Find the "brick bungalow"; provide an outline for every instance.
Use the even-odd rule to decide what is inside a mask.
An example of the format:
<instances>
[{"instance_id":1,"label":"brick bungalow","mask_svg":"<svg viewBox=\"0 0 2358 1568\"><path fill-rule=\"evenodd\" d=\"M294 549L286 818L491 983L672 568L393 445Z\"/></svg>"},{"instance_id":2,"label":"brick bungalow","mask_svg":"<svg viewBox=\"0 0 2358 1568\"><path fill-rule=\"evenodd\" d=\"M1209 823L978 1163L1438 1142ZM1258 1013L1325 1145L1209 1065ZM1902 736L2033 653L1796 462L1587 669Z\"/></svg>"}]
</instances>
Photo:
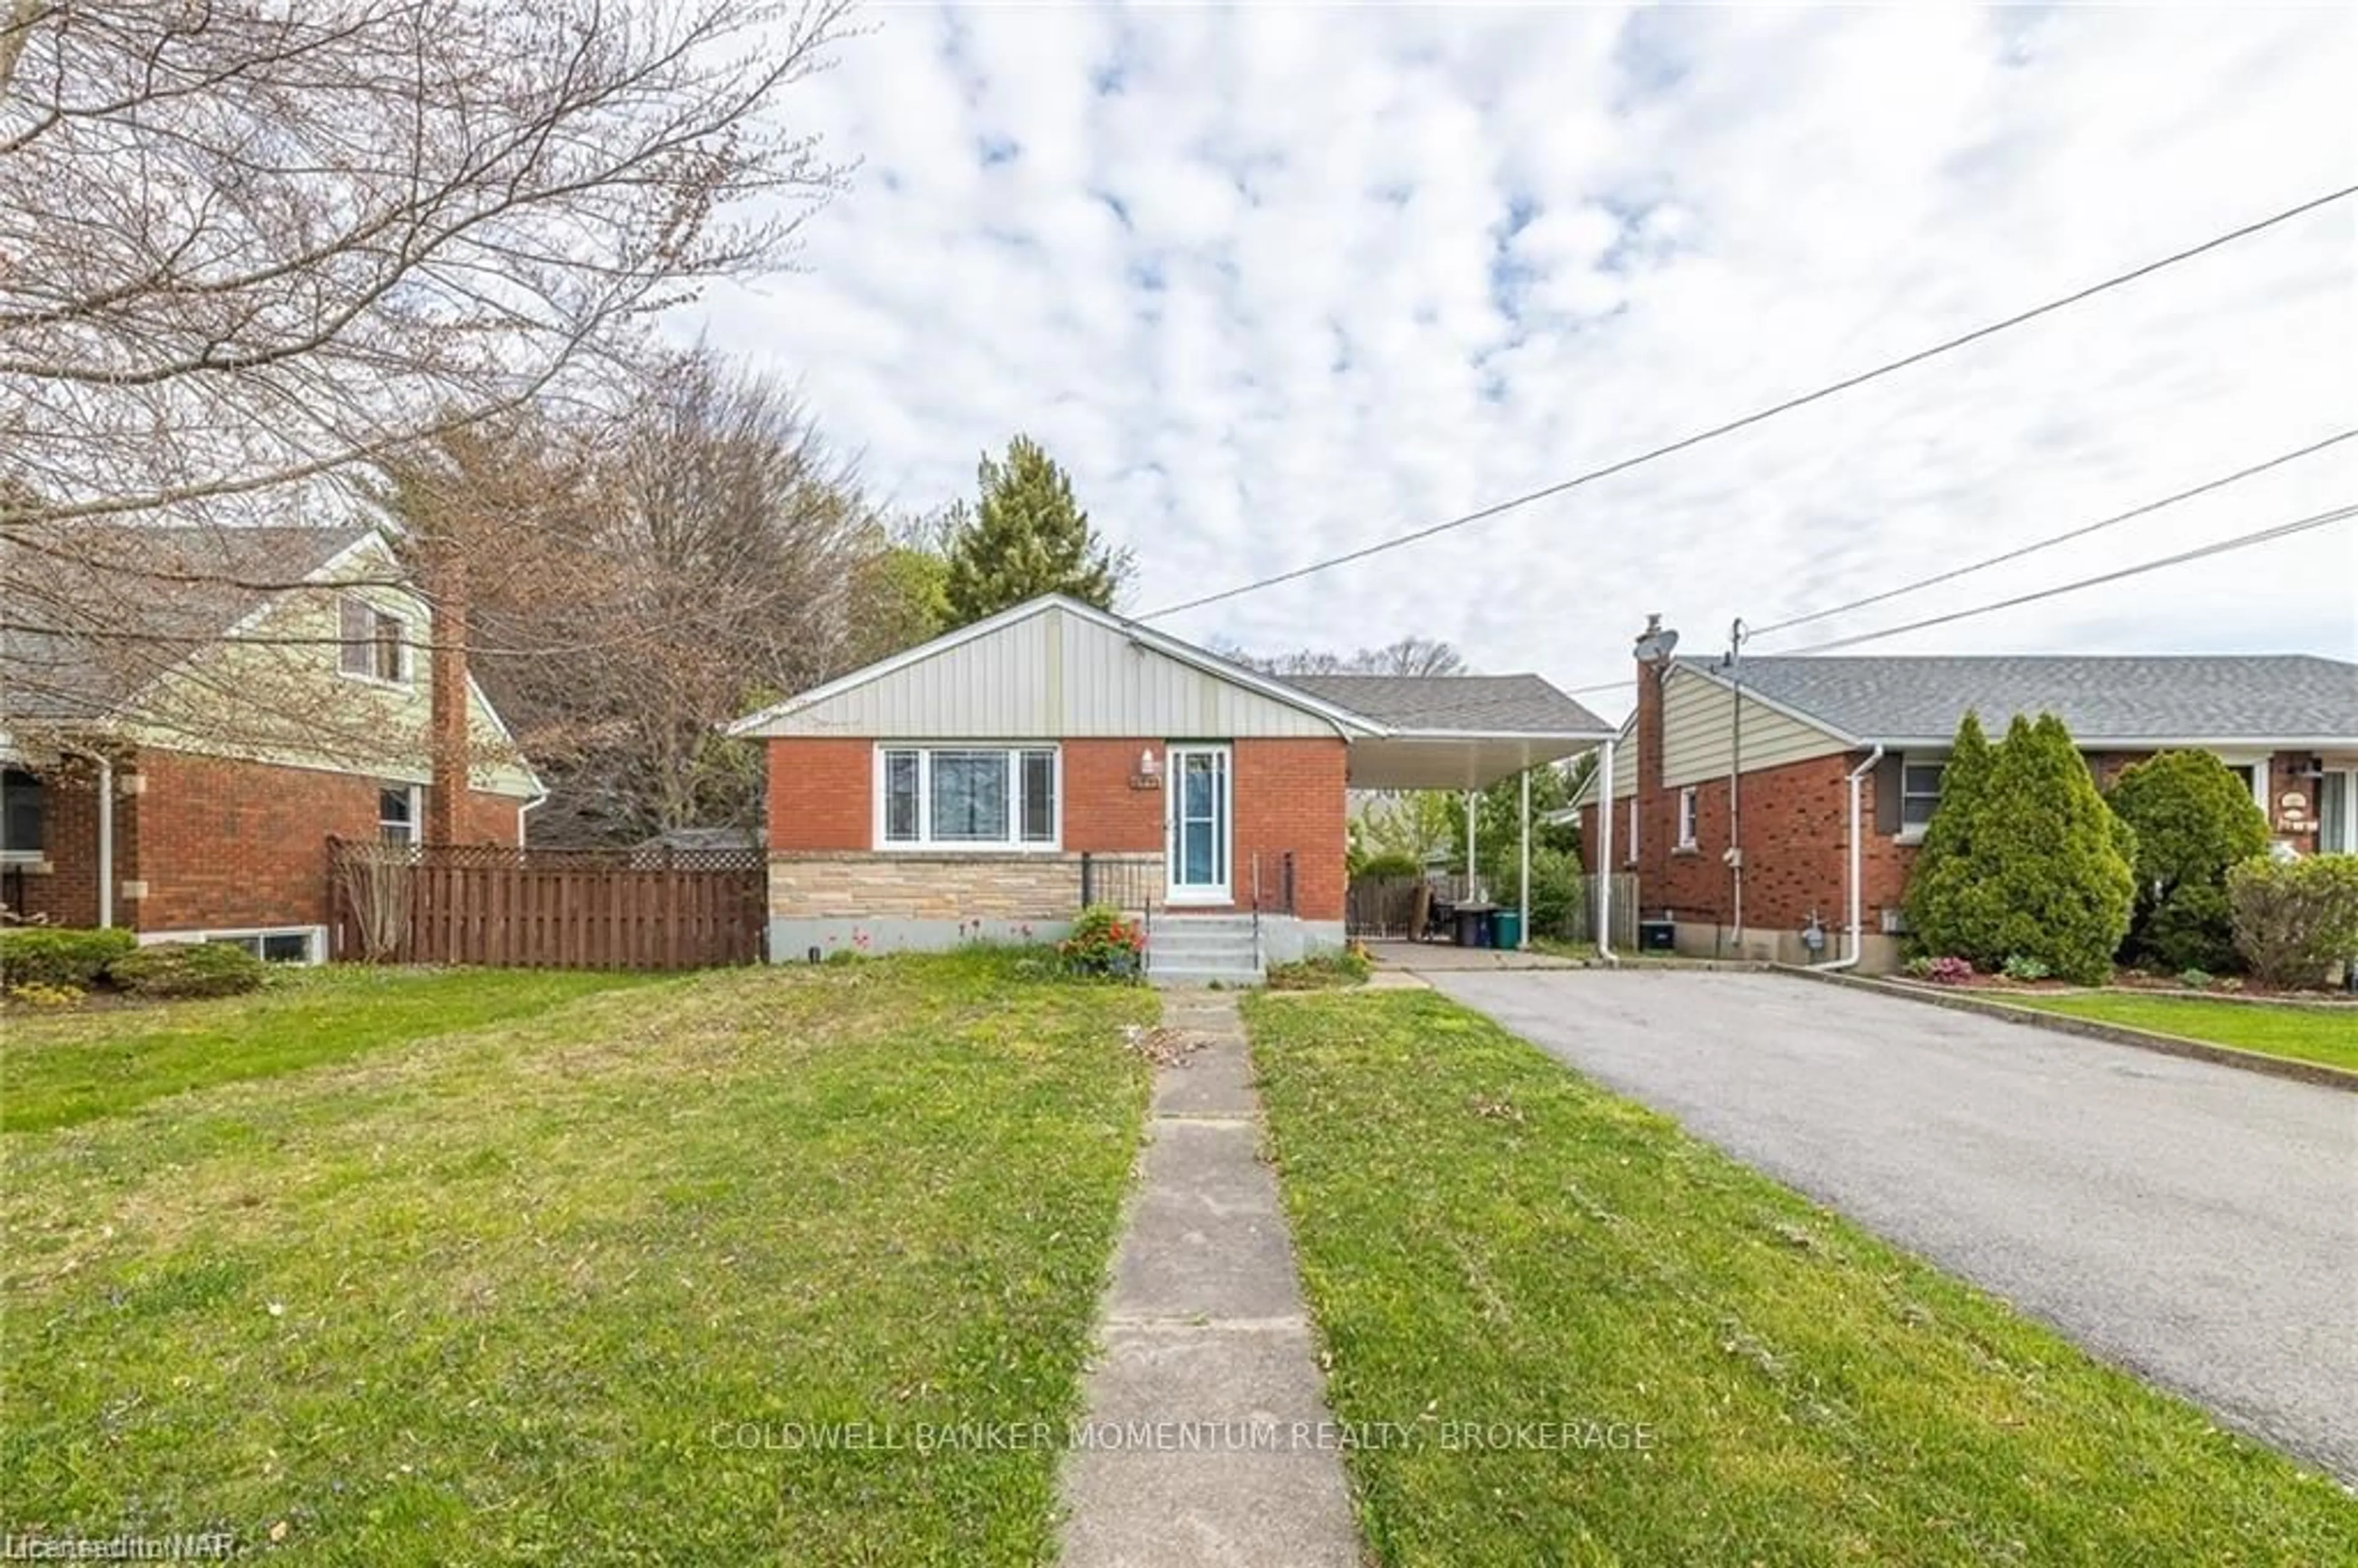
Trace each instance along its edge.
<instances>
[{"instance_id":1,"label":"brick bungalow","mask_svg":"<svg viewBox=\"0 0 2358 1568\"><path fill-rule=\"evenodd\" d=\"M1843 956L1848 914L1849 773L1861 768L1861 968L1890 968L1899 957L1904 888L1958 723L1972 709L1996 740L2015 715L2053 711L2068 726L2102 787L2129 763L2166 749L2211 750L2247 780L2279 843L2303 853L2358 849L2358 665L2309 655L1745 657L1733 672L1717 660L1674 658L1639 663L1636 708L1619 730L1612 777L1614 871L1636 875L1640 914L1674 922L1678 950L1812 962ZM1579 804L1586 863L1597 866L1598 827L1594 784ZM1825 940L1814 949L1803 935L1815 925Z\"/></svg>"},{"instance_id":2,"label":"brick bungalow","mask_svg":"<svg viewBox=\"0 0 2358 1568\"><path fill-rule=\"evenodd\" d=\"M1036 940L1060 935L1083 902L1108 903L1150 917L1151 964L1159 978L1250 978L1263 964L1343 941L1348 789L1476 788L1586 749L1611 734L1604 722L1537 676L1271 676L1082 603L1054 595L1032 600L739 720L730 732L766 741L771 957L784 961L838 948L942 948L968 939Z\"/></svg>"},{"instance_id":3,"label":"brick bungalow","mask_svg":"<svg viewBox=\"0 0 2358 1568\"><path fill-rule=\"evenodd\" d=\"M8 575L36 606L0 638L0 901L12 919L129 928L146 940L233 940L272 960L317 962L328 957L328 838L517 843L541 786L481 691L470 681L465 730L471 784L460 800L440 802L430 786L429 606L408 589L391 543L373 527L121 528L75 536L97 569L18 555Z\"/></svg>"}]
</instances>

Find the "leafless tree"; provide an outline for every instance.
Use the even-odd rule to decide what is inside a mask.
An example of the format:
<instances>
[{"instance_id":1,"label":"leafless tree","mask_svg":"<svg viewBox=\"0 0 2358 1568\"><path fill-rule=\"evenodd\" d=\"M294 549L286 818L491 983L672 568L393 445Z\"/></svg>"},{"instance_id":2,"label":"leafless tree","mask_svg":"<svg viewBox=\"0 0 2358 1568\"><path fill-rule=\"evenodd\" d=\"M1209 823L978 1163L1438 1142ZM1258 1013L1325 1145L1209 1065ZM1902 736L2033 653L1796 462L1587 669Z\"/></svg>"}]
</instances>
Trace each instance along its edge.
<instances>
[{"instance_id":1,"label":"leafless tree","mask_svg":"<svg viewBox=\"0 0 2358 1568\"><path fill-rule=\"evenodd\" d=\"M171 665L186 656L185 636L145 613L159 598L284 587L292 576L248 550L204 555L122 547L121 523L212 529L350 521L354 491L435 446L535 405L593 406L647 356L652 319L707 281L787 265L799 225L840 174L773 114L786 90L822 67L844 24L846 0L777 6L749 0L0 0L0 622L61 654ZM0 708L45 674L18 665Z\"/></svg>"},{"instance_id":2,"label":"leafless tree","mask_svg":"<svg viewBox=\"0 0 2358 1568\"><path fill-rule=\"evenodd\" d=\"M446 471L479 514L503 517L502 535L501 570L471 586L477 671L552 785L552 798L535 816L535 839L553 842L630 840L676 826L759 823L759 756L716 731L752 705L806 687L857 662L864 653L852 624L856 591L886 537L848 466L832 458L788 388L700 351L665 360L612 426L539 430L502 453L478 452ZM539 496L521 531L501 497L521 476Z\"/></svg>"},{"instance_id":3,"label":"leafless tree","mask_svg":"<svg viewBox=\"0 0 2358 1568\"><path fill-rule=\"evenodd\" d=\"M1274 676L1364 674L1407 676L1447 676L1471 673L1462 654L1448 642L1409 636L1379 648L1364 648L1344 654L1320 650L1304 649L1268 655L1257 654L1233 644L1215 644L1216 650L1231 661Z\"/></svg>"}]
</instances>

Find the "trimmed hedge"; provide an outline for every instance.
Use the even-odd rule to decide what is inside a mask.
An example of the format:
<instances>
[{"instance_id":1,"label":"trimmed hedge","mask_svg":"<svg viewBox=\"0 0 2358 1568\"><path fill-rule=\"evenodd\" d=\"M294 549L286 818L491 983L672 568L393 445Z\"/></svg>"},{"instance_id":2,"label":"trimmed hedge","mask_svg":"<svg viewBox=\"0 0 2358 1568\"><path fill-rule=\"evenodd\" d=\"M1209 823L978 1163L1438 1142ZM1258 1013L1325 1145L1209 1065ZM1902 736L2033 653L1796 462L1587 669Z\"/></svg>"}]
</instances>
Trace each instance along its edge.
<instances>
[{"instance_id":1,"label":"trimmed hedge","mask_svg":"<svg viewBox=\"0 0 2358 1568\"><path fill-rule=\"evenodd\" d=\"M2294 986L2320 984L2336 961L2358 961L2358 854L2328 854L2285 861L2263 856L2232 868L2226 878L2226 898L2231 910L2235 944L2257 978L2270 984Z\"/></svg>"},{"instance_id":2,"label":"trimmed hedge","mask_svg":"<svg viewBox=\"0 0 2358 1568\"><path fill-rule=\"evenodd\" d=\"M2166 974L2196 968L2218 974L2236 968L2236 953L2224 881L2230 868L2266 851L2270 835L2267 823L2245 782L2210 752L2184 751L2159 753L2124 770L2107 796L2108 805L2136 831L2136 907L2126 950L2131 957Z\"/></svg>"},{"instance_id":3,"label":"trimmed hedge","mask_svg":"<svg viewBox=\"0 0 2358 1568\"><path fill-rule=\"evenodd\" d=\"M2108 808L2062 722L2050 713L2033 722L2017 714L2002 743L1983 752L1977 721L1967 716L1912 874L1907 905L1917 942L1928 954L1965 957L1985 972L1997 972L2009 962L2035 961L2056 976L2087 985L2109 979L2113 960L2129 927L2134 898L2135 834Z\"/></svg>"},{"instance_id":4,"label":"trimmed hedge","mask_svg":"<svg viewBox=\"0 0 2358 1568\"><path fill-rule=\"evenodd\" d=\"M34 925L0 928L0 984L90 988L109 967L136 947L134 933L119 928L90 929Z\"/></svg>"},{"instance_id":5,"label":"trimmed hedge","mask_svg":"<svg viewBox=\"0 0 2358 1568\"><path fill-rule=\"evenodd\" d=\"M139 947L111 964L107 975L116 984L136 995L165 998L220 997L253 991L265 983L265 963L244 948L218 943L164 943Z\"/></svg>"}]
</instances>

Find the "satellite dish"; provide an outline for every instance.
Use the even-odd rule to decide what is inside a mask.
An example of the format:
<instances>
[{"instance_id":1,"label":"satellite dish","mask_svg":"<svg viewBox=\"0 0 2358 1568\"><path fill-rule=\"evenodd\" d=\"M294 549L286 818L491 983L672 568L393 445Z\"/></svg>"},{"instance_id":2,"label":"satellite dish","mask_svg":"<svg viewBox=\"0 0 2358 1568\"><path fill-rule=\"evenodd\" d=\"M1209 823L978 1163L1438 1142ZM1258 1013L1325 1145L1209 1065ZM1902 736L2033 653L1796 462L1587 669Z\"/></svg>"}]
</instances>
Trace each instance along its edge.
<instances>
[{"instance_id":1,"label":"satellite dish","mask_svg":"<svg viewBox=\"0 0 2358 1568\"><path fill-rule=\"evenodd\" d=\"M1679 642L1679 634L1675 630L1663 628L1660 624L1660 615L1650 615L1647 630L1635 643L1635 656L1641 662L1652 664L1667 663Z\"/></svg>"}]
</instances>

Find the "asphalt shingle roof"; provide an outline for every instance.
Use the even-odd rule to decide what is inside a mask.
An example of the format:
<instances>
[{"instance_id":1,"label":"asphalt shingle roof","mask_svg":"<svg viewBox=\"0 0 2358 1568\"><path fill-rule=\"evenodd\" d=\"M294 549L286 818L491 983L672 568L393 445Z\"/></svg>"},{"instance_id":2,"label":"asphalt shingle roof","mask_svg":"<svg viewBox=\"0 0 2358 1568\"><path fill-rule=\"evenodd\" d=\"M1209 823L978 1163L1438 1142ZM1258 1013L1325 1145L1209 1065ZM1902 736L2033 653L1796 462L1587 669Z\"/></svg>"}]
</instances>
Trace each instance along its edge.
<instances>
[{"instance_id":1,"label":"asphalt shingle roof","mask_svg":"<svg viewBox=\"0 0 2358 1568\"><path fill-rule=\"evenodd\" d=\"M0 578L11 604L6 626L0 629L0 719L68 720L98 718L118 708L166 668L233 627L271 598L273 590L248 586L292 581L309 575L370 531L363 525L223 527L92 525L61 532L55 553L12 542ZM175 581L176 576L214 580Z\"/></svg>"},{"instance_id":2,"label":"asphalt shingle roof","mask_svg":"<svg viewBox=\"0 0 2358 1568\"><path fill-rule=\"evenodd\" d=\"M1813 657L1747 656L1741 663L1742 684L1764 697L1865 742L1949 738L1970 708L1994 734L2017 714L2056 713L2082 746L2108 741L2287 741L2358 740L2358 665L2303 654L2280 655L2061 655ZM1683 659L1681 664L1717 675L1716 660Z\"/></svg>"},{"instance_id":3,"label":"asphalt shingle roof","mask_svg":"<svg viewBox=\"0 0 2358 1568\"><path fill-rule=\"evenodd\" d=\"M1450 730L1491 734L1607 734L1613 727L1535 674L1490 676L1286 675L1275 678L1311 696L1392 727L1407 730Z\"/></svg>"}]
</instances>

